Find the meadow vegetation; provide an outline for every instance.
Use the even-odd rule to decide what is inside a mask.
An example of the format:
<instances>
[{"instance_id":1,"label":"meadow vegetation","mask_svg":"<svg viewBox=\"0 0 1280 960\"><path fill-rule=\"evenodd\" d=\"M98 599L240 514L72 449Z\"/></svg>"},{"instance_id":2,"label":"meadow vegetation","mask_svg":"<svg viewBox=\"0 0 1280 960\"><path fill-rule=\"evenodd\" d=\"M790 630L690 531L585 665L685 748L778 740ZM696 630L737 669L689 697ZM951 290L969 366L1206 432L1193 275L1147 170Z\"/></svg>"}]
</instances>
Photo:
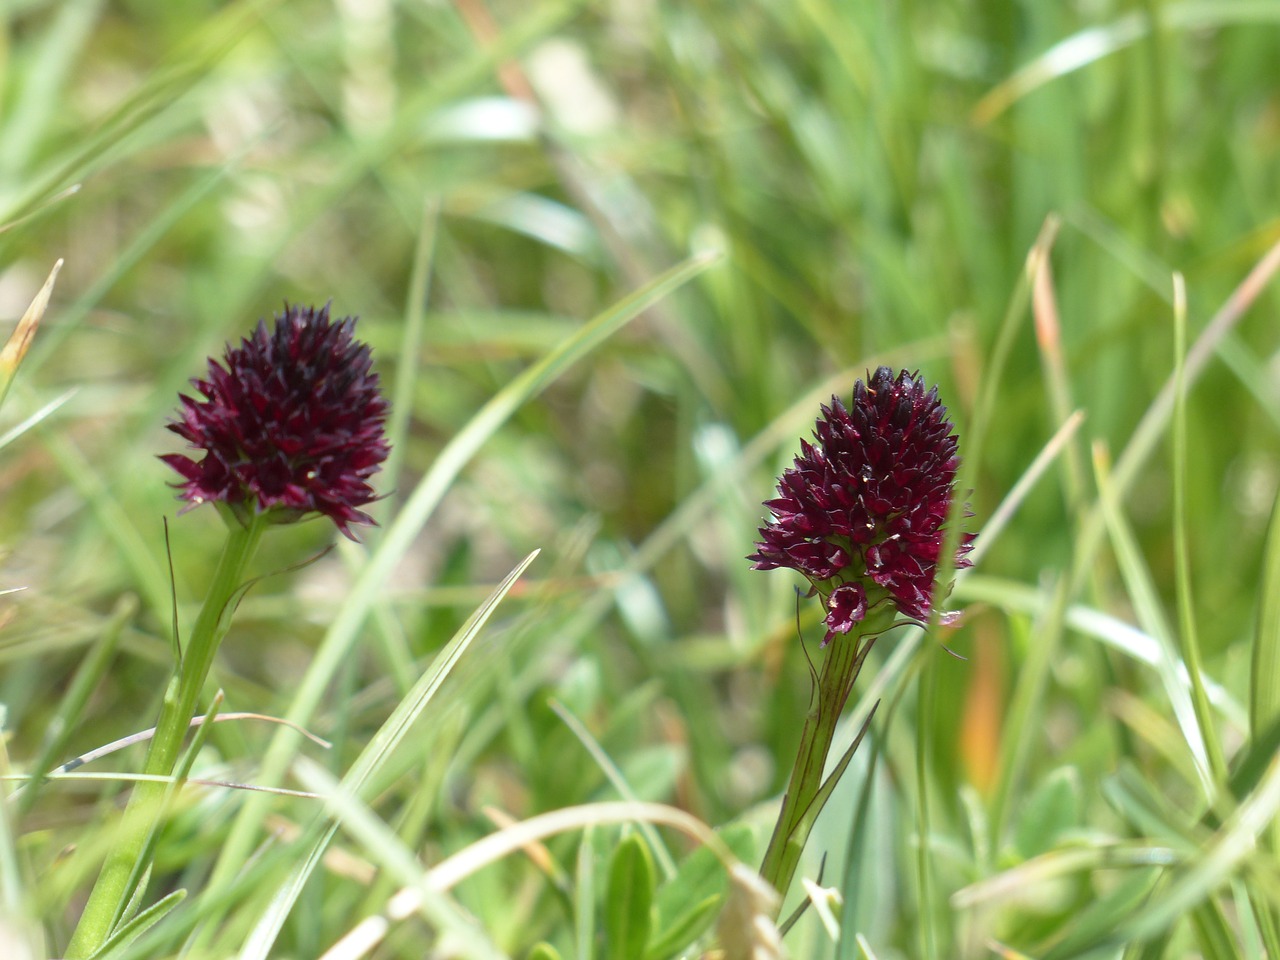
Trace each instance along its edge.
<instances>
[{"instance_id":1,"label":"meadow vegetation","mask_svg":"<svg viewBox=\"0 0 1280 960\"><path fill-rule=\"evenodd\" d=\"M781 917L810 904L782 941L793 958L1279 957L1280 533L1267 534L1280 480L1280 163L1280 4L1272 0L769 2L278 0L176 3L10 0L0 8L0 317L15 324L62 259L48 307L0 410L0 774L0 957L62 957L143 761L137 744L30 785L63 762L149 728L227 534L213 508L181 512L163 455L184 449L165 427L190 379L288 299L356 316L389 400L391 452L357 544L323 518L271 531L205 689L225 719L201 728L155 850L150 879L111 960L360 957L350 931L377 933L370 956L641 960L748 950L743 925L773 908L729 863L760 864L799 738L824 629L817 603L796 603L796 575L749 569L766 501L824 404L883 363L935 382L956 426L975 551L944 607L965 611L955 626L897 629L876 643L835 738L841 751L880 705L813 833Z\"/></svg>"}]
</instances>

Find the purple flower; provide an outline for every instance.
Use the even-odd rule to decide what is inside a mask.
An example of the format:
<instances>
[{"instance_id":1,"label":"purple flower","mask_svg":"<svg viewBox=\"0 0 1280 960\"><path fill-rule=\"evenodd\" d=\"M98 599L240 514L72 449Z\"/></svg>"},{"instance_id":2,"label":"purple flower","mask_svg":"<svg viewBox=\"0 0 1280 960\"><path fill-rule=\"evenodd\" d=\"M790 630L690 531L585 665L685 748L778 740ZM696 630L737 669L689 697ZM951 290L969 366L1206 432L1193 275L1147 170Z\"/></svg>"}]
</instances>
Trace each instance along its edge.
<instances>
[{"instance_id":1,"label":"purple flower","mask_svg":"<svg viewBox=\"0 0 1280 960\"><path fill-rule=\"evenodd\" d=\"M208 378L191 380L204 400L179 395L183 407L167 427L204 453L198 461L178 453L160 457L183 477L179 496L194 507L209 501L225 504L244 523L255 513L270 513L282 523L314 512L330 517L344 535L354 539L350 524L374 522L360 508L376 499L369 481L389 452L383 426L389 405L380 393L368 346L352 337L356 318L331 319L327 305L319 309L286 305L269 333L264 321L237 349L228 345L222 363L210 358Z\"/></svg>"},{"instance_id":2,"label":"purple flower","mask_svg":"<svg viewBox=\"0 0 1280 960\"><path fill-rule=\"evenodd\" d=\"M828 628L824 643L828 642L837 634L847 634L853 629L854 625L865 618L867 610L866 590L861 583L842 583L833 590L827 600L828 614L824 621Z\"/></svg>"},{"instance_id":3,"label":"purple flower","mask_svg":"<svg viewBox=\"0 0 1280 960\"><path fill-rule=\"evenodd\" d=\"M848 409L837 396L823 409L815 429L816 445L801 440L801 453L778 481L779 497L764 503L774 517L760 532L753 569L791 568L806 576L828 610L826 639L850 632L871 608L888 601L906 618L921 622L929 618L934 583L958 468L957 441L935 388L927 390L920 375L881 366L864 383L858 380ZM974 534L961 533L954 566L966 568Z\"/></svg>"}]
</instances>

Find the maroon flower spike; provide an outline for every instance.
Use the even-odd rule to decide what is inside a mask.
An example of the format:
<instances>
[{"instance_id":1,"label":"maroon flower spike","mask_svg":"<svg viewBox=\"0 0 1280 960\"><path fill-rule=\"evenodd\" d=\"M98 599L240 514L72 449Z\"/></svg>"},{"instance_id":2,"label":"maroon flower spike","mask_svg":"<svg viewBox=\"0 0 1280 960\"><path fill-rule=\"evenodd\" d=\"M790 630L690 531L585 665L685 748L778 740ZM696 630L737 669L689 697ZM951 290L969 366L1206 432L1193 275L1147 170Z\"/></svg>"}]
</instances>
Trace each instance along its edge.
<instances>
[{"instance_id":1,"label":"maroon flower spike","mask_svg":"<svg viewBox=\"0 0 1280 960\"><path fill-rule=\"evenodd\" d=\"M271 332L261 320L255 332L237 348L227 347L222 362L210 359L208 380L192 379L203 401L182 394L180 416L167 427L204 453L199 461L177 453L160 457L183 477L179 496L193 507L206 502L223 503L244 523L255 513L271 512L282 523L316 512L330 517L344 535L355 540L349 525L374 521L359 508L376 499L369 482L390 450L382 429L389 408L379 389L368 346L353 338L354 317L331 320L328 307L303 308L286 303Z\"/></svg>"},{"instance_id":2,"label":"maroon flower spike","mask_svg":"<svg viewBox=\"0 0 1280 960\"><path fill-rule=\"evenodd\" d=\"M837 396L823 409L815 430L816 445L801 440L801 453L778 481L779 498L765 502L774 519L761 529L753 569L791 568L805 576L827 608L825 644L838 634L848 634L875 606L887 602L912 621L923 622L929 619L934 582L958 466L957 441L935 388L928 390L917 374L881 367L864 382L856 382L850 409ZM967 567L974 534L961 533L954 566Z\"/></svg>"}]
</instances>

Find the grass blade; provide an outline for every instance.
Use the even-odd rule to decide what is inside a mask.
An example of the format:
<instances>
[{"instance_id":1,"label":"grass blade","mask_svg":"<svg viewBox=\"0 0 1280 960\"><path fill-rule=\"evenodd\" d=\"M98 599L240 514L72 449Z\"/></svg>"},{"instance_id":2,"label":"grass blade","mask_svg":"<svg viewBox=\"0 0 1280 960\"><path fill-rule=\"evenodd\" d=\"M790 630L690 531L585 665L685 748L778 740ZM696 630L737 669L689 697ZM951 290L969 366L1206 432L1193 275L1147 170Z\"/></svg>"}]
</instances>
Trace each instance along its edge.
<instances>
[{"instance_id":1,"label":"grass blade","mask_svg":"<svg viewBox=\"0 0 1280 960\"><path fill-rule=\"evenodd\" d=\"M342 779L339 793L357 798L370 778L387 760L426 708L503 598L536 557L537 550L525 558L497 587L469 619L393 712ZM326 829L274 897L245 944L240 955L241 960L265 960L297 898L336 829L336 823ZM346 810L350 815L354 809L349 803Z\"/></svg>"}]
</instances>

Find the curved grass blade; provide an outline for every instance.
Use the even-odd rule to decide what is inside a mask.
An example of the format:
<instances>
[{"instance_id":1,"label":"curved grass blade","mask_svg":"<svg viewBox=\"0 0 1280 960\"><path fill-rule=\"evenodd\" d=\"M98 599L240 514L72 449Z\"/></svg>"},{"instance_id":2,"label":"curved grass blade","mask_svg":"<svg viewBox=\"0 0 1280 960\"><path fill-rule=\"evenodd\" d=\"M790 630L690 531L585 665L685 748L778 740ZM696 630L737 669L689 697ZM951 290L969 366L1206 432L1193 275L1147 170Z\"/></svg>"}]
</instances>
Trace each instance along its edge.
<instances>
[{"instance_id":1,"label":"curved grass blade","mask_svg":"<svg viewBox=\"0 0 1280 960\"><path fill-rule=\"evenodd\" d=\"M475 842L432 867L417 884L403 889L390 899L383 916L366 918L322 956L320 960L355 960L373 950L390 929L390 921L402 921L419 909L422 903L422 885L437 894L447 891L480 869L513 854L542 839L573 830L587 830L595 826L643 821L674 828L706 847L728 871L743 870L755 876L754 872L741 863L726 842L707 825L683 810L658 803L618 801L588 804L555 810L506 827Z\"/></svg>"},{"instance_id":2,"label":"curved grass blade","mask_svg":"<svg viewBox=\"0 0 1280 960\"><path fill-rule=\"evenodd\" d=\"M1158 27L1193 30L1233 23L1247 23L1273 21L1280 17L1280 9L1267 0L1202 0L1166 5L1162 9L1158 26L1143 10L1129 13L1106 25L1088 28L1064 39L1016 71L986 94L972 110L972 119L980 126L991 122L1024 97L1045 84L1081 69L1142 40Z\"/></svg>"}]
</instances>

